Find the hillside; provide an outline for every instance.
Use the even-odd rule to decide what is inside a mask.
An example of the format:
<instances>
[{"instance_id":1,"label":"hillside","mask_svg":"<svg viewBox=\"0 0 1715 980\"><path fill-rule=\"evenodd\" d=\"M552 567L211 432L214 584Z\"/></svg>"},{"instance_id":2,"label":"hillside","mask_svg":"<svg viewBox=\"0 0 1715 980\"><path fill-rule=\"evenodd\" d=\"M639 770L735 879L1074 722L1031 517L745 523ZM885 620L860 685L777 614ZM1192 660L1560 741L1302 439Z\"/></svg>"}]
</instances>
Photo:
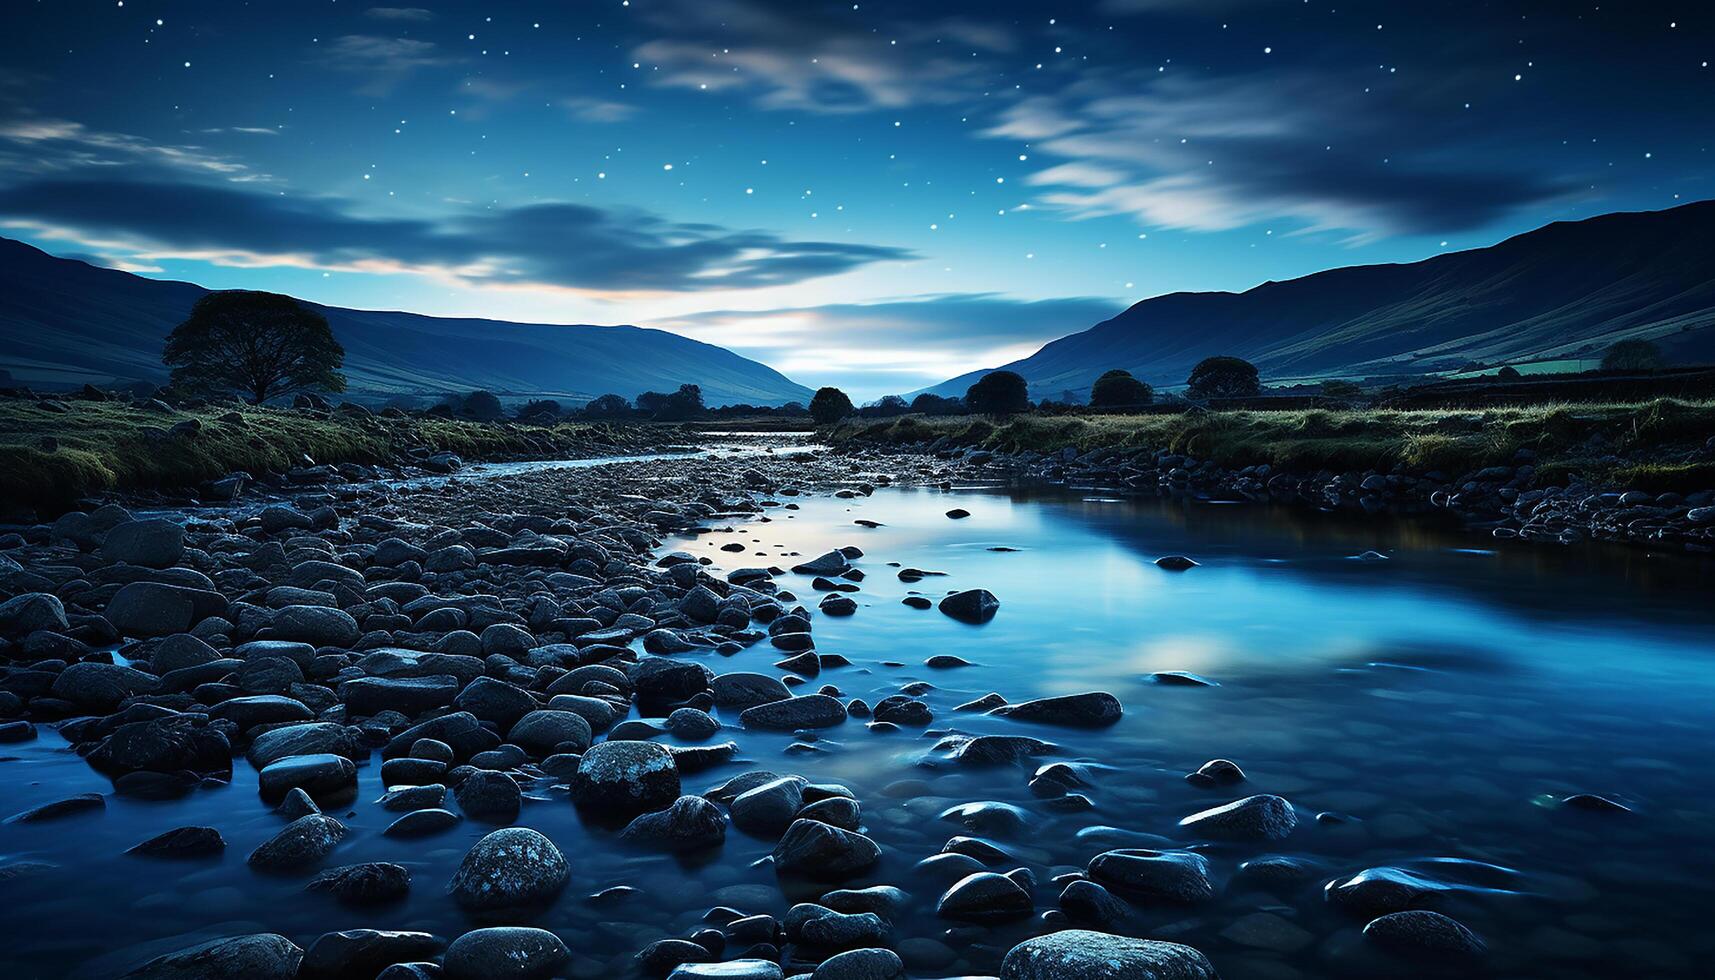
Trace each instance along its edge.
<instances>
[{"instance_id":1,"label":"hillside","mask_svg":"<svg viewBox=\"0 0 1715 980\"><path fill-rule=\"evenodd\" d=\"M1103 371L1122 367L1156 386L1182 385L1192 366L1208 355L1237 355L1257 364L1265 382L1320 378L1426 374L1457 370L1473 362L1490 367L1514 362L1594 358L1618 339L1655 339L1675 363L1715 361L1715 202L1699 202L1664 211L1610 214L1575 222L1558 222L1490 246L1411 263L1346 267L1241 292L1173 293L1145 300L1087 330L1053 341L1029 357L1003 366L1025 376L1035 397L1058 397L1067 389L1084 394ZM945 395L960 395L982 372L973 372L925 390Z\"/></svg>"},{"instance_id":2,"label":"hillside","mask_svg":"<svg viewBox=\"0 0 1715 980\"><path fill-rule=\"evenodd\" d=\"M345 369L352 397L376 399L397 394L430 394L485 388L510 397L553 397L577 403L611 391L630 397L647 390L671 390L686 382L701 385L707 404L807 402L813 393L772 369L723 349L664 331L627 326L552 325L433 317L401 312L363 311L307 304L325 314L347 354ZM50 255L23 243L0 238L0 366L22 383L48 387L135 380L165 381L159 357L164 338L207 290L193 284L153 280Z\"/></svg>"}]
</instances>

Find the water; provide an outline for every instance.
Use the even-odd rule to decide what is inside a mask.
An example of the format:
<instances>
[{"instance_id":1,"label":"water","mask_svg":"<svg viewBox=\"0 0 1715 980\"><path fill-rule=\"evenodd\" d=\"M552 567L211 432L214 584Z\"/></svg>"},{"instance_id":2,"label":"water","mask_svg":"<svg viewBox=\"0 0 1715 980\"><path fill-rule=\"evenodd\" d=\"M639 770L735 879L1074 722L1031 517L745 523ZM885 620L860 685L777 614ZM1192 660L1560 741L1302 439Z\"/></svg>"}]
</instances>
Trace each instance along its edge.
<instances>
[{"instance_id":1,"label":"water","mask_svg":"<svg viewBox=\"0 0 1715 980\"><path fill-rule=\"evenodd\" d=\"M1057 743L1056 759L1086 762L1092 812L1056 813L1025 788L1030 769L928 767L934 735L871 733L854 720L788 756L789 736L733 731L747 760L684 780L696 793L750 767L850 785L885 861L855 884L895 883L914 895L894 934L925 963L913 976L995 973L1004 950L1033 932L1031 920L972 930L933 916L942 884L912 870L963 828L938 816L956 803L999 800L1024 810L1025 830L991 838L1037 874L1037 909L1053 907L1059 887L1049 881L1119 842L1097 825L1180 840L1179 818L1250 792L1280 793L1299 807L1300 827L1285 842L1208 848L1221 892L1208 904L1139 908L1135 932L1197 945L1227 977L1368 976L1434 972L1366 950L1354 920L1323 902L1321 883L1363 868L1447 857L1511 868L1504 890L1455 895L1441 905L1489 940L1488 972L1498 976L1694 975L1712 949L1705 918L1715 899L1708 828L1715 810L1706 768L1715 733L1709 565L1629 551L1484 547L1481 538L1413 523L1361 522L1260 507L1122 501L1070 491L975 490L885 490L868 499L799 498L764 521L664 545L708 557L721 568L793 562L845 544L865 550L859 612L851 618L816 617L817 648L853 661L816 678L872 703L914 681L929 682L934 731L1027 733ZM11 976L108 975L150 954L225 933L279 931L306 945L323 931L357 927L426 929L449 937L474 926L443 894L453 867L487 827L471 822L425 842L383 839L376 764L362 768L357 804L332 810L352 831L328 864L395 860L413 871L411 897L379 910L352 910L302 891L303 879L256 876L242 859L282 823L256 799L255 774L239 759L234 784L163 804L109 797L107 812L0 830L3 861L48 861L58 871L0 882L0 957ZM535 923L558 932L577 954L573 976L631 976L630 954L654 939L688 934L712 904L777 913L818 893L752 866L772 845L732 830L720 852L693 861L621 849L604 829L584 825L559 791L538 789L519 822L552 836L572 862L572 885ZM109 786L46 729L38 742L9 748L0 813ZM1011 700L1089 690L1110 690L1127 706L1121 723L1098 733L1056 729L952 711L955 705L995 690ZM125 847L178 825L214 824L230 843L221 860L169 864L119 856ZM978 628L900 604L903 596L984 586L1002 600L998 617ZM1267 853L1301 856L1321 869L1302 885L1267 890L1232 879L1239 862ZM1217 756L1236 760L1251 778L1234 791L1195 789L1182 776ZM1552 801L1585 791L1628 803L1631 815L1571 813ZM764 670L782 655L765 645L709 664L716 670ZM1193 670L1219 687L1170 687L1149 679L1155 670ZM610 907L591 904L586 896L621 883L646 894ZM1178 575L1153 566L1153 558L1179 552L1203 564ZM932 671L921 663L935 653L956 653L976 666ZM949 574L901 584L890 562ZM1259 911L1290 922L1294 930L1257 930ZM807 605L817 599L804 576L787 577ZM1317 811L1349 814L1348 824L1318 825Z\"/></svg>"}]
</instances>

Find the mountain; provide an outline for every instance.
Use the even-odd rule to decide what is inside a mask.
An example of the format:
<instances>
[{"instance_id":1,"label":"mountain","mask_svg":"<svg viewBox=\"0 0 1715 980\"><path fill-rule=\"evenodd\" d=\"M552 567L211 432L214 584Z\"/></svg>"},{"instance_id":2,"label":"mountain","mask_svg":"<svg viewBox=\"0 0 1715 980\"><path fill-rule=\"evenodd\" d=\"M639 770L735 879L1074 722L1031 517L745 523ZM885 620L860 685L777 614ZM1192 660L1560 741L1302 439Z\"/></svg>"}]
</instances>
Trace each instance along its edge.
<instances>
[{"instance_id":1,"label":"mountain","mask_svg":"<svg viewBox=\"0 0 1715 980\"><path fill-rule=\"evenodd\" d=\"M350 395L360 398L487 389L508 398L541 397L582 402L611 391L631 398L646 390L672 391L685 382L700 385L708 405L808 403L813 392L770 368L721 348L663 331L632 326L560 325L433 317L401 312L362 311L305 303L325 315L345 352ZM22 383L44 386L132 380L165 381L166 371L159 360L164 339L208 290L193 284L149 279L50 255L21 242L0 238L0 366Z\"/></svg>"},{"instance_id":2,"label":"mountain","mask_svg":"<svg viewBox=\"0 0 1715 980\"><path fill-rule=\"evenodd\" d=\"M1144 300L1094 327L1049 343L1027 358L1001 366L1026 377L1033 397L1058 397L1068 389L1087 395L1091 383L1107 369L1123 368L1156 386L1182 385L1196 362L1211 355L1236 355L1257 364L1265 383L1334 377L1417 376L1481 365L1598 358L1617 339L1644 338L1658 342L1672 363L1715 361L1715 200L1655 212L1615 213L1574 222L1557 222L1491 246L1409 263L1339 268L1284 282L1268 282L1243 292L1172 293ZM958 396L984 372L979 370L925 390Z\"/></svg>"}]
</instances>

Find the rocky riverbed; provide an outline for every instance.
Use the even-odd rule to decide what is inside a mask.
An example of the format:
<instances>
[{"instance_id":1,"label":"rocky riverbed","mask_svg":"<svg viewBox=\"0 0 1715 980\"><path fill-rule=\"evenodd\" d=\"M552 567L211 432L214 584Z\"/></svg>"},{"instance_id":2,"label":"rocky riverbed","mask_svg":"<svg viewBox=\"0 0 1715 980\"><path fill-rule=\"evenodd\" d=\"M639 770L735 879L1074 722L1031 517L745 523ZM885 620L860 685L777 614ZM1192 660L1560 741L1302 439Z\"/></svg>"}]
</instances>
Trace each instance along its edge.
<instances>
[{"instance_id":1,"label":"rocky riverbed","mask_svg":"<svg viewBox=\"0 0 1715 980\"><path fill-rule=\"evenodd\" d=\"M501 478L395 482L331 470L278 485L259 506L155 514L112 504L7 534L2 561L0 739L9 744L0 799L26 801L0 830L0 877L13 892L0 957L16 976L275 977L809 977L826 980L977 975L1026 980L1399 974L1609 975L1617 962L1661 975L1690 971L1709 943L1638 936L1605 951L1578 945L1639 926L1600 900L1609 880L1517 851L1529 821L1545 814L1553 847L1601 839L1623 848L1646 838L1636 800L1558 764L1502 767L1540 790L1533 805L1486 784L1465 790L1524 809L1464 847L1446 817L1378 792L1399 765L1427 765L1424 746L1294 761L1293 740L1389 742L1388 706L1267 688L1223 726L1262 719L1292 697L1299 731L1266 737L1205 729L1179 747L1137 732L1141 699L1162 725L1186 708L1173 692L1220 691L1218 680L1186 668L1119 678L1096 652L1072 679L1033 677L1023 647L1052 650L1090 613L1062 603L1052 633L1007 636L1009 609L1034 614L1029 574L998 587L975 565L915 566L904 504L932 499L934 527L996 528L989 498L939 497L937 486L1029 472L1081 482L1206 487L1207 467L1104 459L722 452L567 470L517 470ZM1208 569L1147 553L1137 564L1190 584ZM1663 800L1685 790L1669 759L1644 767ZM949 562L1018 551L998 540L941 554ZM862 637L882 616L922 616L908 632ZM838 519L844 533L786 531L800 519ZM1115 644L1111 628L1082 642ZM1528 714L1516 699L1490 708Z\"/></svg>"}]
</instances>

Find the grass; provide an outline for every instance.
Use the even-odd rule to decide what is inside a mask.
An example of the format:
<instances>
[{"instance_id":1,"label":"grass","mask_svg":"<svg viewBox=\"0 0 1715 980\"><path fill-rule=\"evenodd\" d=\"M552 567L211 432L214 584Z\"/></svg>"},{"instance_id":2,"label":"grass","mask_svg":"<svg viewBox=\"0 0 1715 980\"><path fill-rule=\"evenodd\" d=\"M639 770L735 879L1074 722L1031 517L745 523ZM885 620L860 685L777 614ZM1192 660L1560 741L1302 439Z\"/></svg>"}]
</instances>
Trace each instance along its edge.
<instances>
[{"instance_id":1,"label":"grass","mask_svg":"<svg viewBox=\"0 0 1715 980\"><path fill-rule=\"evenodd\" d=\"M0 399L0 502L49 509L65 507L81 497L105 491L184 488L242 469L253 474L282 471L306 463L377 463L393 461L406 449L423 447L476 459L500 456L543 455L614 437L607 427L565 423L543 427L412 416L372 416L334 412L324 417L283 409L219 406L191 411L162 412L115 402L65 401L68 411L55 412L27 399ZM202 426L194 436L168 435L168 427L194 417ZM44 436L58 442L52 450L41 448ZM221 421L235 410L242 421Z\"/></svg>"},{"instance_id":2,"label":"grass","mask_svg":"<svg viewBox=\"0 0 1715 980\"><path fill-rule=\"evenodd\" d=\"M1519 449L1535 450L1539 468L1563 481L1574 474L1600 479L1635 480L1641 488L1667 490L1706 489L1715 485L1711 464L1680 459L1699 450L1715 430L1715 402L1660 400L1634 404L1550 404L1474 410L1252 410L1143 415L1020 416L1008 419L909 416L884 420L848 420L821 433L832 444L904 445L946 438L946 444L1009 451L1112 450L1184 453L1232 468L1265 463L1290 472L1406 469L1418 473L1438 471L1452 477L1486 466L1510 463Z\"/></svg>"}]
</instances>

